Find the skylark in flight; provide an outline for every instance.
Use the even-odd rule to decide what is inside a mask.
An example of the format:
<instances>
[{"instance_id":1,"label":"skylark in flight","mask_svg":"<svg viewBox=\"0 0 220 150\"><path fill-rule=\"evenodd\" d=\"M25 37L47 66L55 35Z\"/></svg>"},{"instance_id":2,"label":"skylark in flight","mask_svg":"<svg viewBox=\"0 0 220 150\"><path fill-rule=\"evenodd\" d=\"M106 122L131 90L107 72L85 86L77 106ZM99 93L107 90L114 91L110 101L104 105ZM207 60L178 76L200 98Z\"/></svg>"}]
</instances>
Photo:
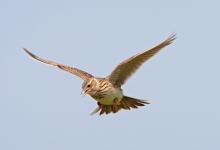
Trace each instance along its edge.
<instances>
[{"instance_id":1,"label":"skylark in flight","mask_svg":"<svg viewBox=\"0 0 220 150\"><path fill-rule=\"evenodd\" d=\"M129 110L132 108L137 108L146 104L150 104L150 101L146 100L142 100L130 97L124 95L121 87L126 81L142 64L153 56L163 48L168 45L172 43L175 39L176 34L171 34L168 38L159 44L152 48L144 51L133 56L121 62L111 73L111 74L106 77L102 78L95 77L88 73L79 69L61 64L53 61L44 59L39 57L35 55L23 47L23 50L33 58L43 63L48 64L61 69L79 77L84 80L82 87L82 93L85 95L89 95L97 101L98 107L90 114L94 114L98 112L100 115L104 114L115 113L122 109Z\"/></svg>"}]
</instances>

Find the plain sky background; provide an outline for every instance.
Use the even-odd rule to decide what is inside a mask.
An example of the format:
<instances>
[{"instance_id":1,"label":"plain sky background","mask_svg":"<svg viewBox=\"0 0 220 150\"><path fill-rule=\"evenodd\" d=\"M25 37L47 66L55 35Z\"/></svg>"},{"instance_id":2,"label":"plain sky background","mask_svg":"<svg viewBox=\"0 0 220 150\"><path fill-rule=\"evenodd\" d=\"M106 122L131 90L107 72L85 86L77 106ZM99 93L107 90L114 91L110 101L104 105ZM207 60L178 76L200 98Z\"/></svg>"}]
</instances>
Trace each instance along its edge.
<instances>
[{"instance_id":1,"label":"plain sky background","mask_svg":"<svg viewBox=\"0 0 220 150\"><path fill-rule=\"evenodd\" d=\"M0 0L0 7L0 47L1 53L0 66L1 70L0 79L0 150L7 150L114 150L118 149L125 150L143 149L158 150L195 150L220 149L220 52L220 2L216 0L186 0L182 1L172 0L155 0L143 1L119 0L103 1L99 0L86 1L22 0ZM63 71L42 64L30 59L20 48L25 47L41 57L50 59L82 69L91 73L96 76L101 77L108 75L115 66L124 59L153 46L165 39L173 32L177 33L178 39L171 45L167 47L142 66L140 70L123 86L125 94L133 97L152 100L152 104L133 111L122 111L116 114L106 116L90 115L88 114L96 108L96 103L91 97L84 97L80 96L82 80Z\"/></svg>"}]
</instances>

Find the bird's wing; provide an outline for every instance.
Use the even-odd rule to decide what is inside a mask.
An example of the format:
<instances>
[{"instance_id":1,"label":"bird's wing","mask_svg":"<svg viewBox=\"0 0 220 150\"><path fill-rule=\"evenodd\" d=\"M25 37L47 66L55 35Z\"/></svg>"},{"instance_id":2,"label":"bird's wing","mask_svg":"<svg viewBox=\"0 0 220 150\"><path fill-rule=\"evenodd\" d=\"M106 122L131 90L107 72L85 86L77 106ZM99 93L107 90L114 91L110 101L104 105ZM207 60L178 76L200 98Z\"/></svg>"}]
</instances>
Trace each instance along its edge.
<instances>
[{"instance_id":1,"label":"bird's wing","mask_svg":"<svg viewBox=\"0 0 220 150\"><path fill-rule=\"evenodd\" d=\"M135 55L125 60L118 65L107 78L108 78L111 83L115 86L119 87L124 84L127 79L139 68L142 64L153 56L163 48L168 45L172 43L175 39L176 34L171 34L168 38L156 46L152 48L141 53Z\"/></svg>"},{"instance_id":2,"label":"bird's wing","mask_svg":"<svg viewBox=\"0 0 220 150\"><path fill-rule=\"evenodd\" d=\"M33 58L43 63L57 67L72 74L77 76L84 80L88 80L86 79L93 77L92 75L86 72L79 69L68 66L52 61L43 59L35 55L26 49L24 47L23 50Z\"/></svg>"}]
</instances>

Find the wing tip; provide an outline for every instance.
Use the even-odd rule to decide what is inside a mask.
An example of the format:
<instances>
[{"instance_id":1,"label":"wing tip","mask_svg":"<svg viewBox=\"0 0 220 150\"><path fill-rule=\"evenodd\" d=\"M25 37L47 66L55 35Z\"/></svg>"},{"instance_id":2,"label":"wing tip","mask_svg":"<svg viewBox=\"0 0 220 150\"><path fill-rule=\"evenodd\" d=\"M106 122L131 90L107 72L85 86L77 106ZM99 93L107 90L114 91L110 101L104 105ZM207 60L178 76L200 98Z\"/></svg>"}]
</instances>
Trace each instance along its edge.
<instances>
[{"instance_id":1,"label":"wing tip","mask_svg":"<svg viewBox=\"0 0 220 150\"><path fill-rule=\"evenodd\" d=\"M27 49L26 48L22 48L23 52L24 51L33 58L36 58L36 56Z\"/></svg>"},{"instance_id":2,"label":"wing tip","mask_svg":"<svg viewBox=\"0 0 220 150\"><path fill-rule=\"evenodd\" d=\"M175 32L171 33L167 39L169 42L170 43L172 43L176 38L177 40L177 34L178 33Z\"/></svg>"},{"instance_id":3,"label":"wing tip","mask_svg":"<svg viewBox=\"0 0 220 150\"><path fill-rule=\"evenodd\" d=\"M30 53L27 49L23 47L22 50L29 54Z\"/></svg>"},{"instance_id":4,"label":"wing tip","mask_svg":"<svg viewBox=\"0 0 220 150\"><path fill-rule=\"evenodd\" d=\"M28 49L24 48L23 49L31 58L32 59L36 60L42 63L50 65L57 66L58 64L52 61L49 61L39 57L36 55L30 52Z\"/></svg>"}]
</instances>

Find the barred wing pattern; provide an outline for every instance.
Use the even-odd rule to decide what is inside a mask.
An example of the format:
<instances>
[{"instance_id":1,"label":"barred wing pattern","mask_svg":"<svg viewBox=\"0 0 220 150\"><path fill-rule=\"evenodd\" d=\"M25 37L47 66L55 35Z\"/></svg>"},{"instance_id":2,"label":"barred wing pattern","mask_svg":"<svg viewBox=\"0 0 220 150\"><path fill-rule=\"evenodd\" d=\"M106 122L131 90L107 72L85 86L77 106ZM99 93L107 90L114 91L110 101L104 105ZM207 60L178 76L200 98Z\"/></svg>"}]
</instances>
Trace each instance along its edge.
<instances>
[{"instance_id":1,"label":"barred wing pattern","mask_svg":"<svg viewBox=\"0 0 220 150\"><path fill-rule=\"evenodd\" d=\"M107 77L110 82L116 87L119 87L124 84L127 79L139 68L142 64L153 56L163 48L168 45L172 43L175 39L176 34L171 34L168 38L158 45L152 48L141 53L137 54L122 62L116 67L110 75L110 76Z\"/></svg>"},{"instance_id":2,"label":"barred wing pattern","mask_svg":"<svg viewBox=\"0 0 220 150\"><path fill-rule=\"evenodd\" d=\"M92 76L92 75L86 72L79 69L68 66L52 61L43 59L35 55L26 49L24 47L23 50L33 58L43 63L57 67L72 74L77 76L84 80L86 80L94 76Z\"/></svg>"}]
</instances>

